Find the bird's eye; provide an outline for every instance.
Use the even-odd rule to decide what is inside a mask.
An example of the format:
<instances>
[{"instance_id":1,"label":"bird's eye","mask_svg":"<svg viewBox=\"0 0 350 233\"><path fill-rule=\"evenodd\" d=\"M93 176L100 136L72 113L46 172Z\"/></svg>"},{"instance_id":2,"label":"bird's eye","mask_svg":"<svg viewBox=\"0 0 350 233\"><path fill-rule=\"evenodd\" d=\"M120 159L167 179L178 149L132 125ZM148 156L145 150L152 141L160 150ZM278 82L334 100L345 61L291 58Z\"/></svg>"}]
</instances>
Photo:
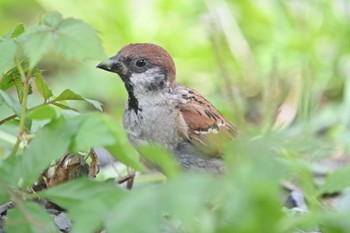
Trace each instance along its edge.
<instances>
[{"instance_id":1,"label":"bird's eye","mask_svg":"<svg viewBox=\"0 0 350 233\"><path fill-rule=\"evenodd\" d=\"M135 64L136 64L137 67L144 67L146 64L146 60L144 59L140 59L138 60L137 60Z\"/></svg>"}]
</instances>

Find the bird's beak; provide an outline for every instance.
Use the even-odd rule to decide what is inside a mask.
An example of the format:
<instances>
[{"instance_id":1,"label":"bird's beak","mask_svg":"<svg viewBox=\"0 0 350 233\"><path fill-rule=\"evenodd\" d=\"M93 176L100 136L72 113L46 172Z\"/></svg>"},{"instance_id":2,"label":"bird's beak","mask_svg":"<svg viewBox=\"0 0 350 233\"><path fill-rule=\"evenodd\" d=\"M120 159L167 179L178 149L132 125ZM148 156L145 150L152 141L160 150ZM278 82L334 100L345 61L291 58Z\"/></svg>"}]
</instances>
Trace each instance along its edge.
<instances>
[{"instance_id":1,"label":"bird's beak","mask_svg":"<svg viewBox=\"0 0 350 233\"><path fill-rule=\"evenodd\" d=\"M118 61L115 57L112 57L107 60L98 64L96 67L100 69L106 70L107 71L116 73L122 76L127 74L127 68L122 62Z\"/></svg>"}]
</instances>

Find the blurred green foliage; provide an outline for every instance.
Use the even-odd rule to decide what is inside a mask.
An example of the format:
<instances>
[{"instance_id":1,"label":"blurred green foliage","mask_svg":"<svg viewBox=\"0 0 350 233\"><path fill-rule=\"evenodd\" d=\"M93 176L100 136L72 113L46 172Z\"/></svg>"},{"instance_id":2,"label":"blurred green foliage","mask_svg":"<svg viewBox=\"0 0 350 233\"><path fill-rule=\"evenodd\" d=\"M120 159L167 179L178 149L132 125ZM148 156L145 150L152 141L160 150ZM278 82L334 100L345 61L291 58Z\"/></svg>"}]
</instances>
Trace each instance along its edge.
<instances>
[{"instance_id":1,"label":"blurred green foliage","mask_svg":"<svg viewBox=\"0 0 350 233\"><path fill-rule=\"evenodd\" d=\"M0 204L13 199L17 207L8 212L6 228L8 232L56 232L53 223L42 207L26 200L35 197L47 198L67 209L70 219L74 221L72 232L95 232L103 227L109 232L291 232L319 230L326 232L348 232L350 228L348 220L350 195L348 191L350 171L348 166L340 169L322 165L324 160L349 161L350 79L349 41L350 35L350 3L345 0L321 1L265 0L255 1L173 0L169 1L143 0L98 1L40 0L17 1L1 0L0 5L0 73ZM144 170L137 153L128 143L120 122L126 95L122 82L114 75L94 69L98 62L113 54L124 45L133 42L152 42L165 47L176 60L178 81L199 91L239 128L241 137L229 145L225 154L226 174L215 177L208 174L181 172L164 151L154 148L145 148L144 152L153 160L159 155L163 157L157 163L171 178L164 183L139 182L131 193L116 187L111 180L92 181L87 179L79 179L33 194L26 192L50 163L60 158L68 151L75 152L97 146L103 146L124 164L140 171ZM309 212L302 214L284 209L281 184L284 180L292 180L306 196ZM331 208L324 204L323 195L344 191L343 198ZM315 179L315 173L327 176L325 180ZM97 112L101 107L101 101L106 113Z\"/></svg>"}]
</instances>

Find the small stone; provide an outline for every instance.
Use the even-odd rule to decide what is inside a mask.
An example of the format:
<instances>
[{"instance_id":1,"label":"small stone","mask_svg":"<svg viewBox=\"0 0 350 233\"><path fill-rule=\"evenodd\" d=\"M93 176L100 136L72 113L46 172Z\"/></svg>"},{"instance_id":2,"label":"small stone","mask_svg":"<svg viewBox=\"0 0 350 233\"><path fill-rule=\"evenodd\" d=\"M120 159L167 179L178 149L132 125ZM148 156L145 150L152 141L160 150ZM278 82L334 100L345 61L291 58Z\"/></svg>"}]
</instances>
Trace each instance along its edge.
<instances>
[{"instance_id":1,"label":"small stone","mask_svg":"<svg viewBox=\"0 0 350 233\"><path fill-rule=\"evenodd\" d=\"M72 225L71 221L67 218L67 215L63 212L59 213L61 214L55 215L53 217L54 221L59 230L66 232L68 232L72 226Z\"/></svg>"}]
</instances>

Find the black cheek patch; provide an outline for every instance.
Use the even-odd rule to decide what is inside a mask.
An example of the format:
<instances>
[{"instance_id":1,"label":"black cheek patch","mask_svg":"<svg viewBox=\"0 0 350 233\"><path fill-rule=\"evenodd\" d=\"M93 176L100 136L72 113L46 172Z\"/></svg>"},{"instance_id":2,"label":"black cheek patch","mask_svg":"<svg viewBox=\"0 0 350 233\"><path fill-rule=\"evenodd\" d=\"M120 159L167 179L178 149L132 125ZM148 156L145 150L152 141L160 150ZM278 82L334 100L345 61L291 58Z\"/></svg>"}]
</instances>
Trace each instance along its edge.
<instances>
[{"instance_id":1,"label":"black cheek patch","mask_svg":"<svg viewBox=\"0 0 350 233\"><path fill-rule=\"evenodd\" d=\"M166 86L167 77L164 75L160 76L153 77L155 78L150 82L145 85L146 89L151 92L159 91L167 87Z\"/></svg>"}]
</instances>

